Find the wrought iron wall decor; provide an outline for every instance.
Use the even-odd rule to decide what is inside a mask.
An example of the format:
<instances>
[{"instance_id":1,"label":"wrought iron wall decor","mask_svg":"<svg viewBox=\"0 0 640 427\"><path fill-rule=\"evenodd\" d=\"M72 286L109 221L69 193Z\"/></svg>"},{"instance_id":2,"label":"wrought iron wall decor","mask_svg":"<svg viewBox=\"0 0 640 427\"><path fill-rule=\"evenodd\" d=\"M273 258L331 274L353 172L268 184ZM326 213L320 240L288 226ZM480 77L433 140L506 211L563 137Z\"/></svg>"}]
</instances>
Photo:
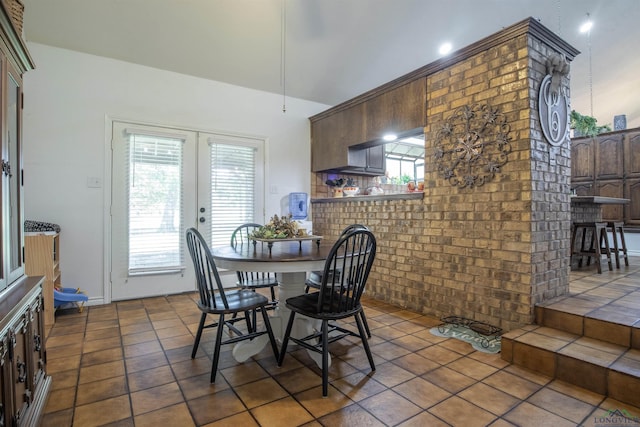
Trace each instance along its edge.
<instances>
[{"instance_id":1,"label":"wrought iron wall decor","mask_svg":"<svg viewBox=\"0 0 640 427\"><path fill-rule=\"evenodd\" d=\"M569 137L569 129L570 113L569 100L566 92L566 88L562 87L562 77L569 75L569 63L565 56L561 54L553 54L546 60L546 68L547 74L543 79L540 88L538 102L538 109L540 121L544 136L552 146L560 146Z\"/></svg>"},{"instance_id":2,"label":"wrought iron wall decor","mask_svg":"<svg viewBox=\"0 0 640 427\"><path fill-rule=\"evenodd\" d=\"M434 143L435 149L434 157L438 170L449 183L460 188L480 186L494 177L508 161L508 155L511 150L509 131L511 126L507 123L506 117L496 109L486 104L476 104L476 105L460 107L448 118L437 133Z\"/></svg>"}]
</instances>

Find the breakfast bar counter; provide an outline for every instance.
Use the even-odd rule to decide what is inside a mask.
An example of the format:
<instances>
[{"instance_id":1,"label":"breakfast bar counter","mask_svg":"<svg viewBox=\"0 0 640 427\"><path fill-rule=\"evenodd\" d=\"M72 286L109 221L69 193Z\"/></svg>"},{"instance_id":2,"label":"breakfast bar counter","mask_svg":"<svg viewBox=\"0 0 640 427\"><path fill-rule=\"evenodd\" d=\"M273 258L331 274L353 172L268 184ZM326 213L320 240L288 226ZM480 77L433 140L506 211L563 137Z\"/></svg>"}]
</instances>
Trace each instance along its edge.
<instances>
[{"instance_id":1,"label":"breakfast bar counter","mask_svg":"<svg viewBox=\"0 0 640 427\"><path fill-rule=\"evenodd\" d=\"M571 204L628 204L631 199L597 196L571 196Z\"/></svg>"},{"instance_id":2,"label":"breakfast bar counter","mask_svg":"<svg viewBox=\"0 0 640 427\"><path fill-rule=\"evenodd\" d=\"M361 195L337 197L317 198L312 198L310 203L336 203L355 202L362 201L366 202L392 200L403 200L424 199L424 192L420 191L414 191L416 192L394 193L390 194L368 195Z\"/></svg>"},{"instance_id":3,"label":"breakfast bar counter","mask_svg":"<svg viewBox=\"0 0 640 427\"><path fill-rule=\"evenodd\" d=\"M623 205L630 203L630 199L598 196L571 196L571 218L572 222L598 222L603 221L603 216L610 220L622 220L623 216ZM605 213L602 212L606 209Z\"/></svg>"}]
</instances>

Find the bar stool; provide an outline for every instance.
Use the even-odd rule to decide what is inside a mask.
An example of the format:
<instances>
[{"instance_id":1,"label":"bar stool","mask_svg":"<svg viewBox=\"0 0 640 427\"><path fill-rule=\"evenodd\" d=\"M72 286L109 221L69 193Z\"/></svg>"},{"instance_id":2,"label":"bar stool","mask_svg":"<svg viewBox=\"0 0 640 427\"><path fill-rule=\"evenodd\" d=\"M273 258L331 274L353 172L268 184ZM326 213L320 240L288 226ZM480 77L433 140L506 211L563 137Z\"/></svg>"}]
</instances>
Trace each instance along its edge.
<instances>
[{"instance_id":1,"label":"bar stool","mask_svg":"<svg viewBox=\"0 0 640 427\"><path fill-rule=\"evenodd\" d=\"M575 222L571 240L572 256L579 256L578 267L582 267L583 257L587 256L587 265L590 265L591 257L594 257L598 273L602 273L601 263L602 255L606 255L610 272L613 270L610 247L607 232L607 223L601 222ZM580 230L582 233L579 249L576 249L575 243ZM588 249L585 247L589 233L590 233L590 241Z\"/></svg>"},{"instance_id":2,"label":"bar stool","mask_svg":"<svg viewBox=\"0 0 640 427\"><path fill-rule=\"evenodd\" d=\"M620 258L619 254L622 253L625 262L625 266L629 266L626 243L624 233L624 221L612 221L607 224L612 233L612 238L614 247L612 250L615 255L616 264L616 268L620 269ZM621 246L619 246L618 241L618 232L619 234Z\"/></svg>"}]
</instances>

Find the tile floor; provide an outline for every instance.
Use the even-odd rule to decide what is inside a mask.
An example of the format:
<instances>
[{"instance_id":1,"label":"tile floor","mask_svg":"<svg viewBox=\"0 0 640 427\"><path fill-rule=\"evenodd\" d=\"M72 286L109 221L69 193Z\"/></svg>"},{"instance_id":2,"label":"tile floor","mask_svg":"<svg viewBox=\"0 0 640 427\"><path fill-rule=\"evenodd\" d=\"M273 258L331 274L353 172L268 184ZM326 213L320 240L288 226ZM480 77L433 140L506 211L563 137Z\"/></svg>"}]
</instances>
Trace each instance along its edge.
<instances>
[{"instance_id":1,"label":"tile floor","mask_svg":"<svg viewBox=\"0 0 640 427\"><path fill-rule=\"evenodd\" d=\"M89 307L82 313L72 310L60 312L47 340L48 370L54 382L41 425L48 427L133 426L374 426L577 426L598 426L615 421L626 426L640 425L640 409L552 378L506 363L501 356L474 351L469 344L432 335L429 330L438 320L372 300L363 301L373 336L370 342L377 369L371 374L361 345L354 341L343 340L333 344L329 396L322 399L320 371L303 350L291 351L280 369L268 349L242 364L232 359L229 347L222 354L219 373L215 384L209 384L213 331L206 331L197 358L192 361L190 354L199 314L194 302L195 294L127 301ZM572 272L571 291L614 282L616 271L603 273ZM640 279L626 276L623 280L634 285L640 283ZM631 264L640 265L637 257Z\"/></svg>"},{"instance_id":2,"label":"tile floor","mask_svg":"<svg viewBox=\"0 0 640 427\"><path fill-rule=\"evenodd\" d=\"M502 358L518 365L620 400L632 405L640 406L640 259L636 258L628 266L610 271L606 270L601 274L594 274L595 266L585 267L571 273L570 294L550 300L536 307L536 320L539 325L531 325L505 333L502 337Z\"/></svg>"}]
</instances>

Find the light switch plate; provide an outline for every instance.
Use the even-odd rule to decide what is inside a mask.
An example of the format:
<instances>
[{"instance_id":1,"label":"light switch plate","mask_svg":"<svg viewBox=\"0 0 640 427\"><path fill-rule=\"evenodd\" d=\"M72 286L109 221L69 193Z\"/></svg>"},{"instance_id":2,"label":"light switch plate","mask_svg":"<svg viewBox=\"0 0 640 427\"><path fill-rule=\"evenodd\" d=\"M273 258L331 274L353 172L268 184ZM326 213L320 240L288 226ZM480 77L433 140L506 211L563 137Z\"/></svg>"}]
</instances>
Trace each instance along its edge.
<instances>
[{"instance_id":1,"label":"light switch plate","mask_svg":"<svg viewBox=\"0 0 640 427\"><path fill-rule=\"evenodd\" d=\"M97 177L87 177L87 187L90 188L100 188L102 187L102 183L101 178Z\"/></svg>"}]
</instances>

